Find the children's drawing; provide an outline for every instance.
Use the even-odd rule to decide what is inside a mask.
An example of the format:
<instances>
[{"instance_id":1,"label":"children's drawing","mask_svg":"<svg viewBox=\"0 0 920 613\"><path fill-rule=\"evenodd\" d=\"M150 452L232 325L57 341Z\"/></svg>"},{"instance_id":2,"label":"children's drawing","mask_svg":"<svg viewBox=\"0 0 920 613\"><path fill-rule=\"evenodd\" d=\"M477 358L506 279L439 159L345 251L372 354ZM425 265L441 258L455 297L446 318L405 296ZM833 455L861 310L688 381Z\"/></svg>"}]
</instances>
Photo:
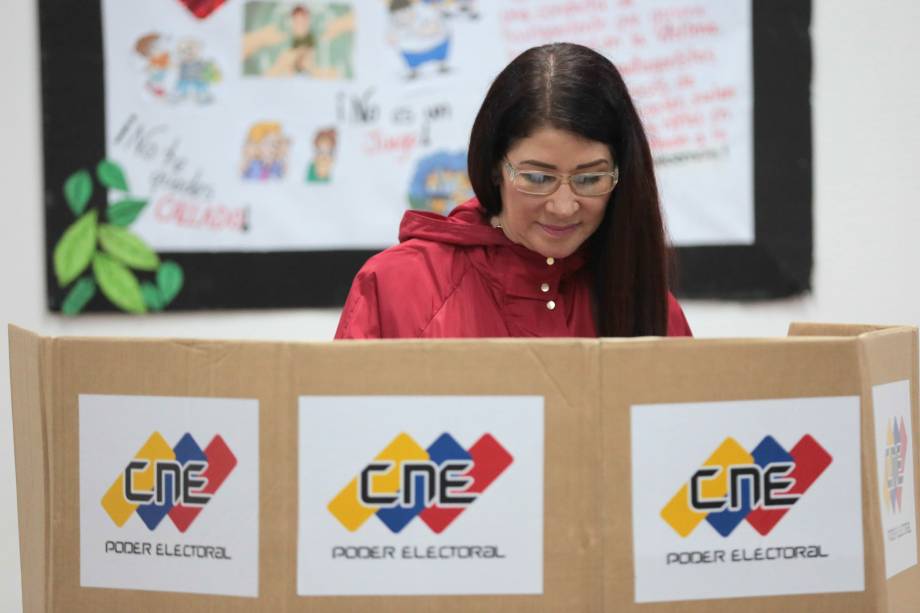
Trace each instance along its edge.
<instances>
[{"instance_id":1,"label":"children's drawing","mask_svg":"<svg viewBox=\"0 0 920 613\"><path fill-rule=\"evenodd\" d=\"M167 37L153 31L138 38L134 45L134 51L144 59L144 69L146 77L145 88L153 97L174 102L179 102L190 98L199 104L206 104L213 101L211 86L219 81L221 77L220 71L215 62L202 57L202 43L196 39L186 38L179 41L174 52L170 51Z\"/></svg>"},{"instance_id":2,"label":"children's drawing","mask_svg":"<svg viewBox=\"0 0 920 613\"><path fill-rule=\"evenodd\" d=\"M164 38L159 33L148 33L137 40L134 47L136 53L145 59L146 86L147 91L157 98L164 98L167 93L167 78L170 66L170 55L164 44Z\"/></svg>"},{"instance_id":3,"label":"children's drawing","mask_svg":"<svg viewBox=\"0 0 920 613\"><path fill-rule=\"evenodd\" d=\"M467 172L467 156L465 152L452 153L441 151L427 156L419 160L409 188L409 201L412 209L431 211L444 215L448 214L454 207L473 197L473 192Z\"/></svg>"},{"instance_id":4,"label":"children's drawing","mask_svg":"<svg viewBox=\"0 0 920 613\"><path fill-rule=\"evenodd\" d=\"M194 39L184 39L177 45L178 65L178 79L174 96L174 100L182 100L193 94L196 101L200 103L207 103L213 100L209 87L220 79L220 73L213 61L206 60L201 57L201 43Z\"/></svg>"},{"instance_id":5,"label":"children's drawing","mask_svg":"<svg viewBox=\"0 0 920 613\"><path fill-rule=\"evenodd\" d=\"M407 76L410 80L416 78L423 67L430 64L436 66L438 71L443 73L449 71L448 59L450 50L450 32L443 13L436 2L417 0L390 0L388 9L390 24L388 40L399 52L408 70Z\"/></svg>"},{"instance_id":6,"label":"children's drawing","mask_svg":"<svg viewBox=\"0 0 920 613\"><path fill-rule=\"evenodd\" d=\"M265 121L254 124L249 131L243 149L243 159L241 167L242 178L247 180L264 181L283 178L286 173L288 152L290 145L290 138L284 134L281 123L272 121Z\"/></svg>"},{"instance_id":7,"label":"children's drawing","mask_svg":"<svg viewBox=\"0 0 920 613\"><path fill-rule=\"evenodd\" d=\"M332 172L335 161L335 155L337 140L337 132L335 128L329 128L317 132L314 139L314 156L309 166L307 173L307 182L312 183L329 183L332 178Z\"/></svg>"},{"instance_id":8,"label":"children's drawing","mask_svg":"<svg viewBox=\"0 0 920 613\"><path fill-rule=\"evenodd\" d=\"M243 75L272 77L300 75L323 79L348 79L353 77L352 49L355 30L354 14L350 5L341 3L319 4L293 4L268 1L248 2L245 7L243 43Z\"/></svg>"}]
</instances>

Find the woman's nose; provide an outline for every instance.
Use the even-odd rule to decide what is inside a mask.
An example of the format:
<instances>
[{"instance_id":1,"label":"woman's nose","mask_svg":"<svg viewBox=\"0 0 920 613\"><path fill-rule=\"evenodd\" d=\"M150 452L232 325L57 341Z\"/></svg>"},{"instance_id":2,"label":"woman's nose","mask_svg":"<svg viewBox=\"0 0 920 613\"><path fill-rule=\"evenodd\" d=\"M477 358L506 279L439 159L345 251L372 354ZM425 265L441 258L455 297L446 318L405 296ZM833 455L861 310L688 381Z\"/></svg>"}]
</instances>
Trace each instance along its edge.
<instances>
[{"instance_id":1,"label":"woman's nose","mask_svg":"<svg viewBox=\"0 0 920 613\"><path fill-rule=\"evenodd\" d=\"M579 207L577 196L571 189L567 181L559 187L556 192L552 194L546 204L547 210L559 218L566 218L576 213Z\"/></svg>"}]
</instances>

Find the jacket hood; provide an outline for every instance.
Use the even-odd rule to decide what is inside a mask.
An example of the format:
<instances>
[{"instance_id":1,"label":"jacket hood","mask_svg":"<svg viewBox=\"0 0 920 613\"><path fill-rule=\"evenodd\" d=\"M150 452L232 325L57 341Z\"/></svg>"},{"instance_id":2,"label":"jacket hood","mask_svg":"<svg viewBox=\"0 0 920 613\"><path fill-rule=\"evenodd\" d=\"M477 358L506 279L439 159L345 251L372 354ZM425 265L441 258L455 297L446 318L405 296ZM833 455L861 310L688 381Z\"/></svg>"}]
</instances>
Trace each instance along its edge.
<instances>
[{"instance_id":1,"label":"jacket hood","mask_svg":"<svg viewBox=\"0 0 920 613\"><path fill-rule=\"evenodd\" d=\"M513 245L503 233L490 225L487 218L487 214L475 197L455 207L447 217L432 212L412 211L405 212L399 229L399 241L404 242L411 239L420 239L462 246Z\"/></svg>"},{"instance_id":2,"label":"jacket hood","mask_svg":"<svg viewBox=\"0 0 920 613\"><path fill-rule=\"evenodd\" d=\"M433 212L407 211L404 215L400 226L399 239L400 243L413 239L421 239L444 244L468 247L507 247L498 250L512 255L512 259L518 262L529 262L544 267L547 261L545 257L508 239L504 232L494 227L489 223L486 212L477 199L473 198L457 206L446 217ZM586 245L582 245L574 254L566 258L556 260L559 264L556 269L567 274L581 268L588 260L588 250Z\"/></svg>"}]
</instances>

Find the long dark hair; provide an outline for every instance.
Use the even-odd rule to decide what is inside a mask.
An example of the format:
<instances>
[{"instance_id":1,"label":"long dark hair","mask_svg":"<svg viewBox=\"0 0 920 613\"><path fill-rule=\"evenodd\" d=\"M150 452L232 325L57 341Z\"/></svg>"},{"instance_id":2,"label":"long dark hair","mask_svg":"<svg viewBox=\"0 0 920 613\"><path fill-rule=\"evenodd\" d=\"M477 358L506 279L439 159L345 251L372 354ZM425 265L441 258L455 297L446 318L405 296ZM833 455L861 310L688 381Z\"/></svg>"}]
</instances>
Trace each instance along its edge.
<instances>
[{"instance_id":1,"label":"long dark hair","mask_svg":"<svg viewBox=\"0 0 920 613\"><path fill-rule=\"evenodd\" d=\"M488 214L498 215L502 207L498 177L500 162L514 142L545 126L568 131L608 145L620 172L619 182L609 198L602 223L590 240L591 263L595 276L596 324L599 336L667 335L668 312L668 252L650 149L642 124L620 73L608 59L587 47L566 43L555 43L529 49L512 61L496 78L486 96L473 125L468 152L468 170L473 190Z\"/></svg>"}]
</instances>

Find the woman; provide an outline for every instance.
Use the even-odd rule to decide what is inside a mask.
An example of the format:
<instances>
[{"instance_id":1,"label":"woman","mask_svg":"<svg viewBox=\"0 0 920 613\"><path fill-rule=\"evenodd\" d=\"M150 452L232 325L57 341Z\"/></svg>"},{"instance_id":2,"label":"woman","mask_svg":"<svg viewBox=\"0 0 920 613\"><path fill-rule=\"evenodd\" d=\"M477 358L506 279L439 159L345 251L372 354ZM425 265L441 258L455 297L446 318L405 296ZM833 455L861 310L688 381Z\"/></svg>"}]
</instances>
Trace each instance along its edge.
<instances>
[{"instance_id":1,"label":"woman","mask_svg":"<svg viewBox=\"0 0 920 613\"><path fill-rule=\"evenodd\" d=\"M622 78L611 62L591 49L571 44L552 44L527 50L513 61L495 79L474 122L468 153L468 170L476 198L456 207L447 218L432 213L406 212L400 228L400 244L371 258L354 279L335 338L522 337L684 335L692 334L681 309L667 288L668 253L650 150L641 123Z\"/></svg>"}]
</instances>

